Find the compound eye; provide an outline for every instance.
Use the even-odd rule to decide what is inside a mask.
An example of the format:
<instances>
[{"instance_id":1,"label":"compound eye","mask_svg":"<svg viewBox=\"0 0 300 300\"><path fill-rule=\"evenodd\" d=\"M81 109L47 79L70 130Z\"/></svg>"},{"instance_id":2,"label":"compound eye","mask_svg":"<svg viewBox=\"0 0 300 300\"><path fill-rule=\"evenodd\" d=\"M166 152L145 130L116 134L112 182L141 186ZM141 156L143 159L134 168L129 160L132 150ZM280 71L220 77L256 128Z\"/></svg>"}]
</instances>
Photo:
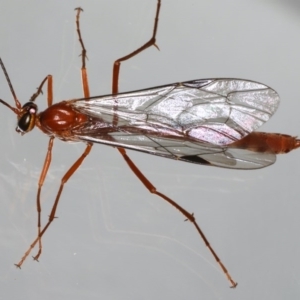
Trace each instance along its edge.
<instances>
[{"instance_id":1,"label":"compound eye","mask_svg":"<svg viewBox=\"0 0 300 300\"><path fill-rule=\"evenodd\" d=\"M30 131L34 128L35 124L35 120L37 111L37 106L33 102L29 102L25 104L24 104L22 108L22 112L19 117L18 124L16 130L18 133L25 134L25 133Z\"/></svg>"}]
</instances>

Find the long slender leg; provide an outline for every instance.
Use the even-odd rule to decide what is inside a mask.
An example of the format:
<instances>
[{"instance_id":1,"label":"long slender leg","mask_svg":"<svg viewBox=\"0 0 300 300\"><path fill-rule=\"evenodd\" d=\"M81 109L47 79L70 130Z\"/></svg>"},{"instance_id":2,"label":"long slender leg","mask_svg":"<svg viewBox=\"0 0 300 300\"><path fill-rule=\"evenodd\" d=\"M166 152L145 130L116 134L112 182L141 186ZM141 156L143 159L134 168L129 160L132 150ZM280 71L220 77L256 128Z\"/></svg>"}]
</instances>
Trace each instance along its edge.
<instances>
[{"instance_id":1,"label":"long slender leg","mask_svg":"<svg viewBox=\"0 0 300 300\"><path fill-rule=\"evenodd\" d=\"M38 235L36 241L38 241L39 243L38 257L40 255L42 251L41 234L41 205L40 198L41 190L51 162L52 154L52 149L53 145L54 137L51 137L49 140L48 149L40 177L38 185L37 198L37 202L38 222ZM30 246L30 251L28 250L24 255L18 264L14 264L20 269L22 264L33 248L35 244ZM33 258L37 260L36 256Z\"/></svg>"},{"instance_id":2,"label":"long slender leg","mask_svg":"<svg viewBox=\"0 0 300 300\"><path fill-rule=\"evenodd\" d=\"M128 156L123 148L117 148L123 157L130 168L138 178L149 191L149 192L157 195L177 209L193 224L203 240L206 246L209 250L221 268L227 278L231 284L232 289L238 285L232 278L227 269L211 246L209 242L200 227L196 221L194 214L186 211L183 207L179 205L173 200L157 190L153 185L143 174Z\"/></svg>"},{"instance_id":3,"label":"long slender leg","mask_svg":"<svg viewBox=\"0 0 300 300\"><path fill-rule=\"evenodd\" d=\"M48 150L45 159L43 167L41 172L39 181L36 201L38 217L38 232L39 250L39 254L40 254L42 250L41 235L40 236L41 230L41 205L40 196L41 190L51 162L51 154L53 145L54 137L49 138ZM47 98L48 106L52 105L53 98L53 94L52 87L53 87L52 80L52 76L48 74L43 80L37 89L37 91L31 96L30 101L35 101L38 96L42 93L42 89L47 80ZM20 262L16 264L15 265L20 268L25 258L24 259L22 258Z\"/></svg>"},{"instance_id":4,"label":"long slender leg","mask_svg":"<svg viewBox=\"0 0 300 300\"><path fill-rule=\"evenodd\" d=\"M49 108L52 104L53 100L53 79L51 75L47 75L49 76L46 76L37 89L37 91L31 96L30 101L35 101L36 98L41 94L42 94L42 90L43 86L47 80L47 100L48 106Z\"/></svg>"},{"instance_id":5,"label":"long slender leg","mask_svg":"<svg viewBox=\"0 0 300 300\"><path fill-rule=\"evenodd\" d=\"M61 183L58 192L47 223L44 227L40 232L38 236L30 246L20 261L16 266L20 268L22 264L30 253L31 251L39 241L50 225L55 218L55 215L56 211L60 198L64 185L68 180L76 171L82 163L85 158L89 153L92 147L92 144L88 143L84 152L78 159L70 168L66 173L61 180ZM34 258L37 261L41 253L41 251L40 250Z\"/></svg>"},{"instance_id":6,"label":"long slender leg","mask_svg":"<svg viewBox=\"0 0 300 300\"><path fill-rule=\"evenodd\" d=\"M228 271L216 253L213 249L210 244L197 222L195 218L193 213L187 212L184 208L179 205L173 200L157 190L153 185L143 174L128 156L124 148L117 148L130 168L138 178L149 191L151 193L155 194L160 197L174 207L180 211L195 227L197 231L203 240L206 246L209 250L224 273L226 277L230 283L232 288L236 288L237 284L232 278ZM115 61L113 71L113 76L112 93L117 95L118 91L118 82L119 74L120 62L131 58L149 47L153 45L157 47L155 44L155 36L157 31L159 11L160 9L160 0L158 0L157 8L154 26L153 35L149 41L144 45L131 53ZM117 126L117 118L113 118L116 123ZM117 102L116 105L117 108Z\"/></svg>"},{"instance_id":7,"label":"long slender leg","mask_svg":"<svg viewBox=\"0 0 300 300\"><path fill-rule=\"evenodd\" d=\"M46 156L40 177L38 185L37 198L37 202L38 222L38 228L39 246L38 255L39 257L42 251L41 232L41 205L40 196L42 187L48 171L49 167L51 163L52 155L52 151L54 139L52 136L49 140L48 148Z\"/></svg>"},{"instance_id":8,"label":"long slender leg","mask_svg":"<svg viewBox=\"0 0 300 300\"><path fill-rule=\"evenodd\" d=\"M40 177L38 185L38 188L36 201L38 217L38 234L39 248L38 252L40 256L42 249L42 244L40 236L41 230L41 205L40 196L41 190L51 162L51 154L53 145L54 137L51 137L49 140L48 149ZM47 82L47 98L48 106L52 106L53 96L53 92L52 87L53 89L52 77L53 76L50 75L46 76L30 99L30 101L35 101L36 99L42 92L43 85ZM24 260L20 260L22 261L15 265L20 268Z\"/></svg>"},{"instance_id":9,"label":"long slender leg","mask_svg":"<svg viewBox=\"0 0 300 300\"><path fill-rule=\"evenodd\" d=\"M83 40L81 35L79 17L80 19L80 14L83 10L83 9L79 7L74 10L77 10L76 19L76 28L79 40L82 50L81 56L82 60L81 74L82 80L83 89L84 97L89 99L90 95L88 81L88 77L86 67L86 61L87 57L86 53L87 53L86 49L84 45Z\"/></svg>"},{"instance_id":10,"label":"long slender leg","mask_svg":"<svg viewBox=\"0 0 300 300\"><path fill-rule=\"evenodd\" d=\"M41 231L41 205L40 198L41 190L49 168L51 162L52 152L54 137L51 137L49 141L48 149L43 168L40 177L38 186L37 199L38 223L38 236L30 246L20 261L16 266L20 268L23 263L37 243L39 243L39 249L37 254L33 258L37 261L42 252L42 247L41 238L55 218L55 215L60 198L64 185L68 180L76 171L82 163L85 158L89 153L93 145L91 143L87 143L85 150L79 158L70 168L63 177L53 206L49 217L48 221ZM77 12L76 19L77 31L80 44L82 48L82 52L81 54L82 60L82 64L81 73L84 97L88 98L90 94L89 89L87 73L86 68L86 50L84 46L80 31L79 20L80 12L83 11L81 8L76 8ZM52 106L53 97L52 78L49 74L43 81L40 85L36 93L31 97L31 101L34 101L42 91L42 87L48 78L48 87L47 91L48 99L48 106Z\"/></svg>"},{"instance_id":11,"label":"long slender leg","mask_svg":"<svg viewBox=\"0 0 300 300\"><path fill-rule=\"evenodd\" d=\"M41 232L40 227L41 229L40 214L41 210L40 199L41 186L42 186L48 170L51 160L51 152L54 138L51 138L49 142L48 152L46 158L43 170L41 176L39 184L38 195L38 206L37 204L39 215L39 250L37 254L33 259L38 260L42 250L41 237L46 230L49 226L55 217L55 214L60 197L62 191L65 184L69 178L73 175L84 159L88 154L92 148L92 144L88 143L86 148L84 152L80 158L75 162L61 180L61 184L54 203L48 222ZM81 73L83 89L84 97L87 98L90 96L86 66L86 50L82 39L79 24L80 26L79 20L80 12L83 11L81 8L76 8L77 12L76 17L76 24L79 41L82 48L82 54L81 52L82 62ZM52 105L52 79L51 81L51 90L48 85L48 105ZM37 92L37 94L41 91L42 83Z\"/></svg>"},{"instance_id":12,"label":"long slender leg","mask_svg":"<svg viewBox=\"0 0 300 300\"><path fill-rule=\"evenodd\" d=\"M135 56L146 49L152 46L154 46L158 49L159 49L157 45L155 44L156 40L156 36L158 25L159 15L161 3L161 0L157 0L157 6L155 19L152 37L145 44L129 54L125 56L118 59L114 62L113 69L112 93L117 95L118 91L118 87L119 75L120 66L122 61L125 61Z\"/></svg>"}]
</instances>

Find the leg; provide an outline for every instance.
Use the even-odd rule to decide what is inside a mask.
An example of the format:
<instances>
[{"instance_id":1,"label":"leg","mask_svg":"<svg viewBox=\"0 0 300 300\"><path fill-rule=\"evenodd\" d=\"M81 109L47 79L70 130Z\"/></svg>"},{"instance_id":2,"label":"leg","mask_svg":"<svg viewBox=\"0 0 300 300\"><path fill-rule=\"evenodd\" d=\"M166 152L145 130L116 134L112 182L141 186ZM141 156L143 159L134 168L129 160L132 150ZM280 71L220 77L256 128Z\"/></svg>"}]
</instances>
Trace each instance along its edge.
<instances>
[{"instance_id":1,"label":"leg","mask_svg":"<svg viewBox=\"0 0 300 300\"><path fill-rule=\"evenodd\" d=\"M128 156L124 148L117 148L130 168L138 178L149 191L151 193L155 194L160 197L174 207L180 211L185 217L188 220L194 225L197 231L203 240L206 246L209 250L221 268L230 283L232 288L236 287L237 283L234 281L226 268L223 264L218 256L211 246L203 232L196 221L193 213L188 212L174 201L165 195L156 190L156 189L152 184L142 173L138 168ZM117 95L118 91L118 83L120 63L122 61L127 60L136 55L142 51L153 45L157 47L155 44L155 37L157 29L158 23L158 19L160 7L160 0L158 0L157 8L154 27L153 34L151 38L146 44L134 51L128 55L121 58L115 61L113 71L113 76L112 93ZM118 120L115 117L114 121L116 125ZM117 108L117 102L116 105Z\"/></svg>"},{"instance_id":2,"label":"leg","mask_svg":"<svg viewBox=\"0 0 300 300\"><path fill-rule=\"evenodd\" d=\"M36 201L37 205L38 221L38 234L39 248L38 252L40 256L42 251L41 232L41 203L40 198L41 190L50 165L51 163L52 149L53 145L54 137L51 137L49 141L47 154L44 163L40 177L38 185L38 188ZM52 106L53 96L53 92L52 87L53 89L52 81L52 77L53 76L49 75L44 78L44 79L38 88L36 93L34 93L30 99L30 101L35 101L38 96L42 93L42 88L46 81L47 81L47 98L48 106ZM20 268L26 256L25 256L16 266Z\"/></svg>"},{"instance_id":3,"label":"leg","mask_svg":"<svg viewBox=\"0 0 300 300\"><path fill-rule=\"evenodd\" d=\"M38 254L37 258L41 254L42 250L41 236L41 207L40 196L41 190L50 165L51 164L52 152L54 137L51 137L49 141L47 154L45 159L44 164L40 177L38 185L37 198L37 202L38 222L38 235L36 241L37 242L39 242L39 247ZM19 268L21 268L21 266L28 255L35 245L36 243L34 245L32 244L29 249L24 255L18 264L14 264ZM36 256L33 258L37 260Z\"/></svg>"},{"instance_id":4,"label":"leg","mask_svg":"<svg viewBox=\"0 0 300 300\"><path fill-rule=\"evenodd\" d=\"M87 57L86 53L87 53L86 49L84 45L83 40L81 35L79 17L80 19L80 14L83 10L83 9L79 7L74 10L77 10L76 19L76 28L79 40L82 50L81 54L82 62L81 73L83 89L84 97L89 99L90 95L88 81L88 79L86 67L86 61Z\"/></svg>"},{"instance_id":5,"label":"leg","mask_svg":"<svg viewBox=\"0 0 300 300\"><path fill-rule=\"evenodd\" d=\"M42 230L41 229L37 238L36 238L24 255L20 261L16 266L20 268L23 263L31 251L40 240L43 235L46 231L52 222L54 220L56 211L60 198L64 185L68 180L76 171L82 163L85 158L89 153L92 147L92 144L87 144L86 148L84 152L79 158L70 168L63 177L61 181L60 187L58 192L47 223ZM41 248L40 248L37 254L34 258L37 261L41 253ZM42 178L43 173L42 171L41 178ZM49 144L50 146L51 141L51 139ZM45 160L45 164L46 166L46 162Z\"/></svg>"},{"instance_id":6,"label":"leg","mask_svg":"<svg viewBox=\"0 0 300 300\"><path fill-rule=\"evenodd\" d=\"M158 49L159 49L157 45L155 44L156 40L156 35L157 31L159 14L160 10L161 0L157 0L157 7L152 37L144 45L127 55L123 57L118 59L114 62L113 71L113 76L112 93L114 94L118 94L118 85L119 75L120 65L122 61L125 61L135 56L146 49L152 46L154 46Z\"/></svg>"},{"instance_id":7,"label":"leg","mask_svg":"<svg viewBox=\"0 0 300 300\"><path fill-rule=\"evenodd\" d=\"M51 75L47 75L49 76L46 76L40 85L37 89L37 92L32 95L30 99L30 101L34 102L37 97L41 94L42 94L42 90L43 86L47 80L47 100L48 106L49 108L52 104L53 100L53 80Z\"/></svg>"},{"instance_id":8,"label":"leg","mask_svg":"<svg viewBox=\"0 0 300 300\"><path fill-rule=\"evenodd\" d=\"M42 252L42 247L41 238L52 222L54 220L56 211L60 198L64 185L68 180L76 171L82 163L85 158L89 153L92 147L92 143L88 143L84 152L81 156L71 167L63 177L61 181L60 187L58 192L53 206L47 223L41 231L41 205L40 198L41 190L49 168L51 162L54 137L51 137L49 141L47 154L45 160L44 165L40 177L38 186L37 199L38 223L38 236L30 246L20 261L16 266L20 268L25 260L37 243L39 243L39 248L38 253L33 257L37 261ZM82 49L82 64L81 73L83 88L84 97L87 98L89 97L89 89L86 69L85 65L86 55L86 50L84 46L80 31L79 24L79 16L82 9L77 7L76 23L77 27L77 31L79 39ZM48 75L43 81L40 85L36 93L31 97L31 101L34 101L42 91L42 87L48 78L48 106L52 106L53 99L52 76Z\"/></svg>"},{"instance_id":9,"label":"leg","mask_svg":"<svg viewBox=\"0 0 300 300\"><path fill-rule=\"evenodd\" d=\"M51 162L51 154L53 143L54 138L51 137L49 143L48 150L43 169L40 177L38 190L37 197L38 219L38 232L39 250L36 256L33 257L37 261L42 251L41 237L49 226L55 217L55 214L57 207L64 185L67 181L75 172L81 164L90 151L92 147L91 143L88 144L83 154L72 166L64 176L61 181L61 184L54 203L48 222L41 232L41 212L40 197L41 189L43 184L49 167ZM90 94L89 91L88 80L86 68L86 51L81 35L79 24L79 20L80 12L83 11L81 8L76 8L77 12L76 19L76 24L79 41L82 48L82 54L81 52L82 62L81 74L82 80L84 97L88 98ZM52 76L50 81L48 79L48 106L52 105L53 92L52 91ZM42 89L42 87L47 78L46 77L38 89L38 91L31 97L34 99L38 96ZM30 250L33 248L37 240L31 245ZM25 254L21 261L24 261L29 252L27 255Z\"/></svg>"},{"instance_id":10,"label":"leg","mask_svg":"<svg viewBox=\"0 0 300 300\"><path fill-rule=\"evenodd\" d=\"M40 175L39 184L38 182L37 201L38 223L38 234L39 248L37 257L39 257L42 251L41 232L41 205L40 196L42 187L48 171L49 167L51 163L52 155L52 151L54 139L52 136L49 140L48 149L44 163L42 171ZM20 267L19 263L17 267ZM33 258L36 259L37 261L37 258Z\"/></svg>"},{"instance_id":11,"label":"leg","mask_svg":"<svg viewBox=\"0 0 300 300\"><path fill-rule=\"evenodd\" d=\"M232 288L236 288L237 284L232 278L225 266L223 264L218 256L211 246L209 242L201 229L196 221L193 213L187 212L184 208L179 205L173 200L162 193L156 190L156 189L152 184L142 173L128 156L123 148L117 148L130 168L138 178L149 191L151 193L155 194L160 197L174 207L180 211L185 217L188 220L193 224L203 240L206 246L209 250L221 268L230 283Z\"/></svg>"}]
</instances>

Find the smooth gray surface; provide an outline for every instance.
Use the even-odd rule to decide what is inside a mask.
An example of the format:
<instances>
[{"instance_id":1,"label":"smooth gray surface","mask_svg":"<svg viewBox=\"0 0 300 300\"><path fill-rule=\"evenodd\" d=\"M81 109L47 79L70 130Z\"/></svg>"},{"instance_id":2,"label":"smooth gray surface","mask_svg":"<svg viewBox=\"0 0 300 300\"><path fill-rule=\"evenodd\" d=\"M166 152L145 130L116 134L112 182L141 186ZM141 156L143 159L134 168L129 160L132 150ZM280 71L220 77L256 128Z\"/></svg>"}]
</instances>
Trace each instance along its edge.
<instances>
[{"instance_id":1,"label":"smooth gray surface","mask_svg":"<svg viewBox=\"0 0 300 300\"><path fill-rule=\"evenodd\" d=\"M57 212L58 216L43 239L43 253L38 264L28 259L19 271L14 267L35 237L37 218L35 200L37 182L47 147L47 137L37 130L22 137L15 133L15 115L2 105L0 111L1 133L0 186L1 195L0 208L0 298L66 299L296 299L300 297L299 178L299 150L279 158L275 165L258 171L239 171L197 166L132 152L128 153L149 179L161 190L195 214L211 243L239 285L236 290L229 289L227 281L191 225L184 221L181 215L158 198L149 194L129 170L116 150L97 144L83 165L66 186ZM120 91L137 89L191 79L218 77L235 77L255 80L269 85L278 92L282 100L278 111L262 130L299 135L300 9L296 1L233 1L163 0L157 39L160 51L152 48L121 66ZM156 0L96 1L4 1L1 6L0 31L0 55L6 66L20 101L26 102L46 75L53 74L55 101L82 96L80 77L80 52L74 24L76 6L83 6L82 33L89 57L88 66L91 95L110 94L112 64L115 59L128 53L146 41L151 34L156 4ZM47 218L62 175L83 150L83 145L72 145L56 142L53 154L53 161L43 192L43 223ZM13 102L4 77L0 75L0 98ZM46 107L45 96L38 99L41 110Z\"/></svg>"}]
</instances>

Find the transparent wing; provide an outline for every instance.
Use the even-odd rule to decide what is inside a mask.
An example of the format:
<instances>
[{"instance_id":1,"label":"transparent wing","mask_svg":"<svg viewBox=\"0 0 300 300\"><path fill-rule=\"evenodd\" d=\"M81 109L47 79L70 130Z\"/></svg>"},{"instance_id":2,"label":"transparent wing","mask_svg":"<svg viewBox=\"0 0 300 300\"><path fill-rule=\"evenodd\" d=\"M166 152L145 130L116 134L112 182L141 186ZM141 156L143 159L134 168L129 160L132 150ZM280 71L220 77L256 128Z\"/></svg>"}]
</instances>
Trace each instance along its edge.
<instances>
[{"instance_id":1,"label":"transparent wing","mask_svg":"<svg viewBox=\"0 0 300 300\"><path fill-rule=\"evenodd\" d=\"M260 153L239 149L231 149L227 146L244 137L259 127L271 117L279 105L279 96L274 90L260 83L238 79L204 79L172 84L133 92L71 101L71 107L89 116L89 121L81 127L74 130L73 132L77 140L89 141L122 147L195 163L212 165L229 168L253 169L267 166L275 162L276 156L272 154Z\"/></svg>"}]
</instances>

